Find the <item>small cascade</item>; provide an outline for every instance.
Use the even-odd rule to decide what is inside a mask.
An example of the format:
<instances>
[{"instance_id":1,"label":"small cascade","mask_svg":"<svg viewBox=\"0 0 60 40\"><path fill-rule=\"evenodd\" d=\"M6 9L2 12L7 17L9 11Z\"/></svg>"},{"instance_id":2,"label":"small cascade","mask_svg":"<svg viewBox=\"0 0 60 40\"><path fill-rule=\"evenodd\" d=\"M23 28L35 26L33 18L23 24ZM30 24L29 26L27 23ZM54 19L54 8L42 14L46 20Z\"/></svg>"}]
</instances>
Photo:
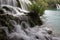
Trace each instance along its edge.
<instances>
[{"instance_id":1,"label":"small cascade","mask_svg":"<svg viewBox=\"0 0 60 40\"><path fill-rule=\"evenodd\" d=\"M21 8L24 10L28 10L28 5L29 7L32 3L28 0L0 0L0 5L8 5L16 7L21 4ZM21 3L18 3L19 2Z\"/></svg>"},{"instance_id":2,"label":"small cascade","mask_svg":"<svg viewBox=\"0 0 60 40\"><path fill-rule=\"evenodd\" d=\"M8 11L9 9L11 13L8 14L10 15L12 15L18 17L16 16L22 15L26 15L23 13L29 13L29 11L23 10L21 8L15 7L8 5L1 5L1 7L5 9L5 11L7 9ZM6 11L6 13L7 15L9 11L8 12Z\"/></svg>"},{"instance_id":3,"label":"small cascade","mask_svg":"<svg viewBox=\"0 0 60 40\"><path fill-rule=\"evenodd\" d=\"M57 9L60 9L60 5L58 4L56 4Z\"/></svg>"},{"instance_id":4,"label":"small cascade","mask_svg":"<svg viewBox=\"0 0 60 40\"><path fill-rule=\"evenodd\" d=\"M0 0L0 5L8 5L15 6L16 8L17 4L17 1L15 0Z\"/></svg>"},{"instance_id":5,"label":"small cascade","mask_svg":"<svg viewBox=\"0 0 60 40\"><path fill-rule=\"evenodd\" d=\"M28 0L19 0L21 5L21 8L24 10L28 10L28 7L26 6L30 6L32 3Z\"/></svg>"}]
</instances>

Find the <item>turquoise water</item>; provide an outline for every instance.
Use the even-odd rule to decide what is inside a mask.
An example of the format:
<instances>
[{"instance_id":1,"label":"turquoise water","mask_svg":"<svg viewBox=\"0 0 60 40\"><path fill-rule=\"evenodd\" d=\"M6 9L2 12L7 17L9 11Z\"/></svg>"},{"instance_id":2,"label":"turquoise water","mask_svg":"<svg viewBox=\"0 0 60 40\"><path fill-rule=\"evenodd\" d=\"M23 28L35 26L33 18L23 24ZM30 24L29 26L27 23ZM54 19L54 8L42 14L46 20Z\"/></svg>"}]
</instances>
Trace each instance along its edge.
<instances>
[{"instance_id":1,"label":"turquoise water","mask_svg":"<svg viewBox=\"0 0 60 40\"><path fill-rule=\"evenodd\" d=\"M47 23L51 24L55 32L56 33L60 35L60 10L45 10L45 12L44 16L46 17Z\"/></svg>"}]
</instances>

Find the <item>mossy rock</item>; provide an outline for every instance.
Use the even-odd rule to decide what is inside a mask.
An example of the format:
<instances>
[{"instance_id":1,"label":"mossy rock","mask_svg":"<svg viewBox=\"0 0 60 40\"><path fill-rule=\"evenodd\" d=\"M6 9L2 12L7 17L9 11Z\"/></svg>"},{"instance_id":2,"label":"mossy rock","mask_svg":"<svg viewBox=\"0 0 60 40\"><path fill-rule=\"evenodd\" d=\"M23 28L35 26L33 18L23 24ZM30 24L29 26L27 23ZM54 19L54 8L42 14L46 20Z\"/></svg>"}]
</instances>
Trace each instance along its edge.
<instances>
[{"instance_id":1,"label":"mossy rock","mask_svg":"<svg viewBox=\"0 0 60 40\"><path fill-rule=\"evenodd\" d=\"M9 31L11 32L11 31L14 27L11 22L11 20L13 20L17 22L18 24L18 18L11 15L6 15L8 14L4 15L0 15L0 25L3 26L8 27Z\"/></svg>"},{"instance_id":2,"label":"mossy rock","mask_svg":"<svg viewBox=\"0 0 60 40\"><path fill-rule=\"evenodd\" d=\"M36 25L42 26L41 25L43 24L42 20L41 20L39 15L37 13L31 12L26 15L29 17L29 22L32 28L33 27Z\"/></svg>"},{"instance_id":3,"label":"mossy rock","mask_svg":"<svg viewBox=\"0 0 60 40\"><path fill-rule=\"evenodd\" d=\"M0 40L8 40L7 36L6 35L4 30L0 29Z\"/></svg>"}]
</instances>

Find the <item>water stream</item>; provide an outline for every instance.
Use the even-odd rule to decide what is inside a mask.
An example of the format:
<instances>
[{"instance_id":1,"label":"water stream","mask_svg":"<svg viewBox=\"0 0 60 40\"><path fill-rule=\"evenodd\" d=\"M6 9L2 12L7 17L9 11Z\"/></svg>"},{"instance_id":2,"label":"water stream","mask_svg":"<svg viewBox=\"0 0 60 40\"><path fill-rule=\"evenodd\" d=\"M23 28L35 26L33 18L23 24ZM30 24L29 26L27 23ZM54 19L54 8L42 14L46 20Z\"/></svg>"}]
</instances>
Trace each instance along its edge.
<instances>
[{"instance_id":1,"label":"water stream","mask_svg":"<svg viewBox=\"0 0 60 40\"><path fill-rule=\"evenodd\" d=\"M56 34L60 35L60 30L59 32L60 28L60 10L46 10L45 13L44 17L45 15L47 22L47 23L52 25L52 27L54 30Z\"/></svg>"}]
</instances>

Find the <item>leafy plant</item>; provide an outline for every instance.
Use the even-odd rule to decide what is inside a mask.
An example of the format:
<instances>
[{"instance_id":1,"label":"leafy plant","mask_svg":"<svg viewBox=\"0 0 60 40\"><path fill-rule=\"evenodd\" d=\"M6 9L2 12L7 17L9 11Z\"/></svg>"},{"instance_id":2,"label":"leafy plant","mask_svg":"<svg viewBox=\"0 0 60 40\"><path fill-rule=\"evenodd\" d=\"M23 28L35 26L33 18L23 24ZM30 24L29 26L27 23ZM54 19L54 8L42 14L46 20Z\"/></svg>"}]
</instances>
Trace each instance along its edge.
<instances>
[{"instance_id":1,"label":"leafy plant","mask_svg":"<svg viewBox=\"0 0 60 40\"><path fill-rule=\"evenodd\" d=\"M31 12L32 10L33 12L38 14L38 15L42 16L44 13L45 8L44 7L39 5L35 2L32 2L32 5L29 7Z\"/></svg>"}]
</instances>

